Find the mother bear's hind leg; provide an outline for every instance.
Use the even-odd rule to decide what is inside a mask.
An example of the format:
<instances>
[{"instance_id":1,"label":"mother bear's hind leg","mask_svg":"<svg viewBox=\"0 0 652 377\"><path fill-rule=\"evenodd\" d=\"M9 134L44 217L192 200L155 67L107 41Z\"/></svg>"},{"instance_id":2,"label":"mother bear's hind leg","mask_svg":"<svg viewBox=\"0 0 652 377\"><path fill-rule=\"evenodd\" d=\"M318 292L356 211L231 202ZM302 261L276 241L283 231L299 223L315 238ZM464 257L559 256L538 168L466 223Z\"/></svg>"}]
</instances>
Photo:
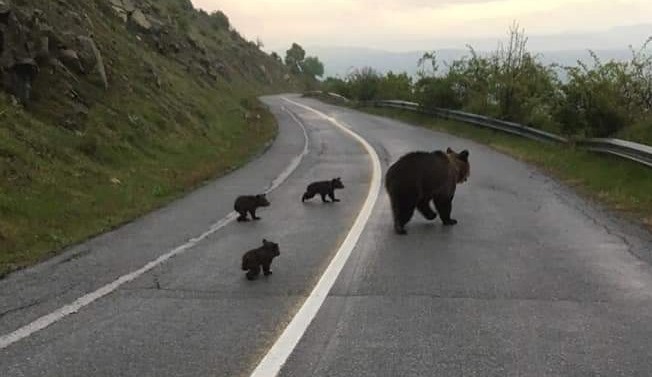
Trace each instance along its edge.
<instances>
[{"instance_id":1,"label":"mother bear's hind leg","mask_svg":"<svg viewBox=\"0 0 652 377\"><path fill-rule=\"evenodd\" d=\"M405 225L410 221L413 215L416 205L415 201L413 200L402 198L396 198L390 197L391 201L394 218L394 227L397 234L402 235L406 235Z\"/></svg>"},{"instance_id":2,"label":"mother bear's hind leg","mask_svg":"<svg viewBox=\"0 0 652 377\"><path fill-rule=\"evenodd\" d=\"M430 198L428 198L420 200L417 206L418 211L422 214L425 219L430 220L435 220L437 217L437 213L431 208L430 203Z\"/></svg>"}]
</instances>

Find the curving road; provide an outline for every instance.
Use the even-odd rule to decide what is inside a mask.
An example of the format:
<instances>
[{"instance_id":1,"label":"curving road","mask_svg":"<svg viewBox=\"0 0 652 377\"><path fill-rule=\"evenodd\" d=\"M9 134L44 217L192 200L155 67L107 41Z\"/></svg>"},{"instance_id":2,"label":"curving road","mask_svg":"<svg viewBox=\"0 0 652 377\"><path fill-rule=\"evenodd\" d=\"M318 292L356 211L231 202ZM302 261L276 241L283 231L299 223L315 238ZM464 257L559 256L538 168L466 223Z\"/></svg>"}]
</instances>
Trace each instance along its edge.
<instances>
[{"instance_id":1,"label":"curving road","mask_svg":"<svg viewBox=\"0 0 652 377\"><path fill-rule=\"evenodd\" d=\"M281 124L279 137L264 155L237 171L160 210L119 229L71 249L62 256L0 281L0 376L247 376L280 345L273 346L308 297L334 256L338 256L366 200L373 195L373 158L358 141L334 125L333 120L362 136L380 158L382 169L411 149L470 149L472 170L471 180L459 188L453 211L460 224L448 229L415 216L406 238L393 235L387 198L382 190L369 219L328 293L297 345L285 350L289 357L280 371L280 376L648 376L652 374L652 236L611 217L528 166L475 143L393 121L292 96L301 106L277 97L264 98ZM281 244L281 255L273 264L274 276L248 283L238 265L243 252L258 245L264 236ZM229 222L233 198L242 193L257 193L278 185L269 195L273 206L260 212L262 222L243 224ZM318 200L302 205L299 200L307 182L341 175L347 189L337 192L342 203L322 205ZM116 286L111 284L175 250L181 251ZM61 308L110 285L112 289L68 311ZM61 314L40 330L37 324L53 312Z\"/></svg>"}]
</instances>

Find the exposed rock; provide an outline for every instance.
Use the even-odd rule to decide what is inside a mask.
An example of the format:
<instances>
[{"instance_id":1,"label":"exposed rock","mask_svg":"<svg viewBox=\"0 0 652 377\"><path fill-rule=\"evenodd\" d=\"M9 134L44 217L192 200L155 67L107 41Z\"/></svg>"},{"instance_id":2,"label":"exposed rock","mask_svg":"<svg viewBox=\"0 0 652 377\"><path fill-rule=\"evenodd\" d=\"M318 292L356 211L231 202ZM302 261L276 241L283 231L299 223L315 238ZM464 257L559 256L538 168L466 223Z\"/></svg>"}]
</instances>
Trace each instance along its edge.
<instances>
[{"instance_id":1,"label":"exposed rock","mask_svg":"<svg viewBox=\"0 0 652 377\"><path fill-rule=\"evenodd\" d=\"M85 12L84 13L84 18L86 21L89 27L92 29L95 27L93 22L89 15Z\"/></svg>"},{"instance_id":2,"label":"exposed rock","mask_svg":"<svg viewBox=\"0 0 652 377\"><path fill-rule=\"evenodd\" d=\"M129 13L133 12L137 9L132 1L133 0L122 0L123 8L124 9Z\"/></svg>"},{"instance_id":3,"label":"exposed rock","mask_svg":"<svg viewBox=\"0 0 652 377\"><path fill-rule=\"evenodd\" d=\"M6 15L7 17L11 10L11 9L4 1L0 1L0 16L3 16L3 18L6 18ZM0 19L0 23L1 22L6 24L6 20L2 19Z\"/></svg>"},{"instance_id":4,"label":"exposed rock","mask_svg":"<svg viewBox=\"0 0 652 377\"><path fill-rule=\"evenodd\" d=\"M27 58L18 61L9 68L9 73L8 78L11 92L16 96L21 103L27 104L31 98L32 84L39 71L39 67L33 59Z\"/></svg>"},{"instance_id":5,"label":"exposed rock","mask_svg":"<svg viewBox=\"0 0 652 377\"><path fill-rule=\"evenodd\" d=\"M41 36L38 42L36 49L36 54L35 58L38 63L42 62L48 64L50 57L50 45L48 36Z\"/></svg>"},{"instance_id":6,"label":"exposed rock","mask_svg":"<svg viewBox=\"0 0 652 377\"><path fill-rule=\"evenodd\" d=\"M101 79L105 89L109 89L109 85L105 67L102 55L93 39L89 37L79 36L78 39L82 53L82 62L88 71L96 68Z\"/></svg>"},{"instance_id":7,"label":"exposed rock","mask_svg":"<svg viewBox=\"0 0 652 377\"><path fill-rule=\"evenodd\" d=\"M142 32L149 32L153 28L152 24L141 10L137 9L129 14L129 24L136 28L138 30Z\"/></svg>"},{"instance_id":8,"label":"exposed rock","mask_svg":"<svg viewBox=\"0 0 652 377\"><path fill-rule=\"evenodd\" d=\"M89 83L109 88L109 77L115 77L118 84L124 67L119 58L110 54L125 51L117 45L124 42L111 34L101 53L97 43L104 38L94 39L92 32L104 33L106 31L93 29L93 20L98 16L92 6L88 8L75 7L68 0L46 0L41 8L46 10L34 9L35 2L0 0L0 83L8 93L13 94L21 103L27 103L31 97L32 83L40 75L52 83L51 89L40 85L46 92L50 90L60 91L67 84L74 84L83 95L87 93ZM214 37L206 30L199 28L200 33L194 34L181 30L167 7L153 0L96 0L104 3L100 11L115 12L142 43L141 48L153 48L178 64L194 75L200 75L209 81L223 80L230 81L232 76L240 75L260 81L265 77L269 81L281 75L273 65L263 65L251 51L251 46L243 42L236 32L231 36L238 39L234 43L228 39ZM148 81L160 88L165 85L164 75L152 67ZM189 0L184 3L184 7L191 11L191 4ZM128 81L125 88L127 92L134 92ZM47 22L50 16L56 21L53 25Z\"/></svg>"},{"instance_id":9,"label":"exposed rock","mask_svg":"<svg viewBox=\"0 0 652 377\"><path fill-rule=\"evenodd\" d=\"M131 0L109 0L110 5L115 9L117 9L125 13L125 14L129 14L134 11L136 10L136 8Z\"/></svg>"},{"instance_id":10,"label":"exposed rock","mask_svg":"<svg viewBox=\"0 0 652 377\"><path fill-rule=\"evenodd\" d=\"M23 26L15 13L3 2L0 5L0 72L2 75L2 82L6 91L16 96L21 103L26 104L31 97L32 82L36 77L39 71L39 68L30 49L34 46L27 29Z\"/></svg>"},{"instance_id":11,"label":"exposed rock","mask_svg":"<svg viewBox=\"0 0 652 377\"><path fill-rule=\"evenodd\" d=\"M83 22L82 16L77 12L73 11L69 11L68 15L71 18L79 25L81 25Z\"/></svg>"},{"instance_id":12,"label":"exposed rock","mask_svg":"<svg viewBox=\"0 0 652 377\"><path fill-rule=\"evenodd\" d=\"M75 50L64 48L65 49L60 49L58 54L58 58L66 67L75 72L80 73L85 73L85 71L78 54Z\"/></svg>"},{"instance_id":13,"label":"exposed rock","mask_svg":"<svg viewBox=\"0 0 652 377\"><path fill-rule=\"evenodd\" d=\"M194 36L192 35L188 35L187 37L188 41L192 47L198 50L204 54L206 54L206 48L202 42Z\"/></svg>"},{"instance_id":14,"label":"exposed rock","mask_svg":"<svg viewBox=\"0 0 652 377\"><path fill-rule=\"evenodd\" d=\"M146 70L149 75L151 80L158 88L162 88L162 81L159 74L157 69L152 63L148 63L146 66Z\"/></svg>"},{"instance_id":15,"label":"exposed rock","mask_svg":"<svg viewBox=\"0 0 652 377\"><path fill-rule=\"evenodd\" d=\"M121 22L127 23L129 18L129 16L127 12L124 9L117 7L114 6L113 9L118 17L119 18L123 21Z\"/></svg>"}]
</instances>

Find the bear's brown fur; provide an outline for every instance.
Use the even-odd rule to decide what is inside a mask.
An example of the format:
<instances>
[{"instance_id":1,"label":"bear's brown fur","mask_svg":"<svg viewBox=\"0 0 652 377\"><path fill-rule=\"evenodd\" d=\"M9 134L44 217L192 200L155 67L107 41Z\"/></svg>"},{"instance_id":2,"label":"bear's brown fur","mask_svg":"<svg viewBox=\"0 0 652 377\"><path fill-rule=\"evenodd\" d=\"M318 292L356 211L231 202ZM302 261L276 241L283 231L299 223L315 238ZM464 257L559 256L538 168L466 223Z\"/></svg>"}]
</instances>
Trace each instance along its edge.
<instances>
[{"instance_id":1,"label":"bear's brown fur","mask_svg":"<svg viewBox=\"0 0 652 377\"><path fill-rule=\"evenodd\" d=\"M441 151L429 152L412 152L402 157L389 168L386 175L386 189L389 195L394 218L395 231L399 234L407 234L405 227L412 217L416 208L427 220L434 220L437 216L429 204L432 200L444 225L454 225L458 222L451 218L452 204L457 184L465 182L470 175L469 152L465 150L459 154L448 148L446 153Z\"/></svg>"},{"instance_id":2,"label":"bear's brown fur","mask_svg":"<svg viewBox=\"0 0 652 377\"><path fill-rule=\"evenodd\" d=\"M326 196L330 197L333 203L341 201L335 197L335 189L345 189L340 177L327 181L312 182L307 188L306 191L302 197L302 202L311 199L318 194L321 196L322 202L327 203Z\"/></svg>"},{"instance_id":3,"label":"bear's brown fur","mask_svg":"<svg viewBox=\"0 0 652 377\"><path fill-rule=\"evenodd\" d=\"M265 194L258 195L239 196L236 200L234 204L234 210L240 215L237 219L238 222L244 222L249 221L247 214L250 213L253 220L260 220L260 217L256 216L256 212L257 208L262 207L268 207L270 204Z\"/></svg>"},{"instance_id":4,"label":"bear's brown fur","mask_svg":"<svg viewBox=\"0 0 652 377\"><path fill-rule=\"evenodd\" d=\"M263 239L261 247L249 251L244 254L242 258L242 262L241 269L247 272L246 276L248 280L254 280L259 276L261 267L262 267L265 276L268 276L272 274L271 267L272 260L280 254L279 244Z\"/></svg>"}]
</instances>

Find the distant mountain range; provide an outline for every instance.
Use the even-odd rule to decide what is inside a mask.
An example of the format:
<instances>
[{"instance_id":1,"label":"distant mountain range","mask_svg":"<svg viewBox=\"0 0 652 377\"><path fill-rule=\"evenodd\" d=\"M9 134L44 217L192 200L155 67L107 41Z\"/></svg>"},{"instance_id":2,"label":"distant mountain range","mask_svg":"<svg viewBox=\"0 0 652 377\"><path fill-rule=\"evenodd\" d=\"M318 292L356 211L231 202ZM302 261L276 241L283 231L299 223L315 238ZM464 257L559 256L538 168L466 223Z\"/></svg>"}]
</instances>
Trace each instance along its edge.
<instances>
[{"instance_id":1,"label":"distant mountain range","mask_svg":"<svg viewBox=\"0 0 652 377\"><path fill-rule=\"evenodd\" d=\"M540 54L544 63L557 63L563 65L575 65L578 60L590 61L589 50L593 50L603 60L625 60L631 57L630 45L639 49L652 34L652 24L646 24L614 28L603 32L585 33L567 33L555 35L533 36L529 37L528 48L532 51ZM413 75L417 73L417 63L427 49L416 48L412 51L396 52L359 47L310 46L306 48L308 54L318 56L325 65L327 76L344 76L354 68L369 66L381 71L407 72ZM472 45L479 53L495 50L498 45L499 39L472 39L468 43L453 40L407 41L403 47L418 46L433 46L431 50L437 51L440 63L449 62L469 54L466 44Z\"/></svg>"},{"instance_id":2,"label":"distant mountain range","mask_svg":"<svg viewBox=\"0 0 652 377\"><path fill-rule=\"evenodd\" d=\"M393 52L361 48L345 47L320 47L307 49L309 54L318 56L325 66L325 77L332 76L344 77L355 68L371 67L383 73L390 71L397 72L406 72L411 75L416 75L418 70L417 63L425 51L403 52ZM576 65L578 60L590 63L591 57L588 49L580 50L546 51L536 52L541 56L541 60L547 64L557 63L563 66L571 66ZM453 61L469 55L469 51L462 49L445 49L436 51L441 70L445 70L445 63ZM612 50L593 50L603 61L612 60L628 60L631 56L631 51L626 49Z\"/></svg>"}]
</instances>

